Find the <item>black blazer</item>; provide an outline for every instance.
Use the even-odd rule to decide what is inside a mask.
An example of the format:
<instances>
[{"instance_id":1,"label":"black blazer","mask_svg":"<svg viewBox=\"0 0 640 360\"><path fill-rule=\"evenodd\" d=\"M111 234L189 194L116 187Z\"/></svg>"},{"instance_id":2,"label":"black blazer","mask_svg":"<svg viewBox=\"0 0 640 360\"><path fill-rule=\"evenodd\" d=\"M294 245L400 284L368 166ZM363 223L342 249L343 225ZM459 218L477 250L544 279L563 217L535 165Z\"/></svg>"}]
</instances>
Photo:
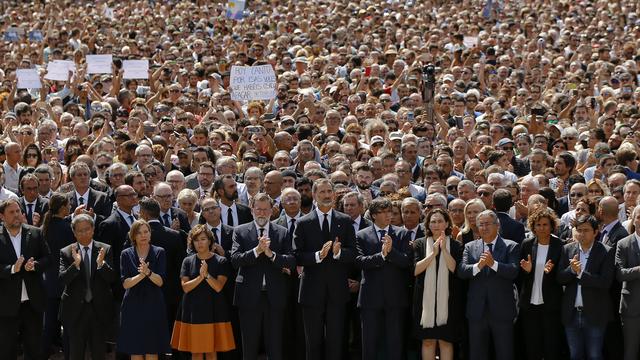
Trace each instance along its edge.
<instances>
[{"instance_id":1,"label":"black blazer","mask_svg":"<svg viewBox=\"0 0 640 360\"><path fill-rule=\"evenodd\" d=\"M40 222L37 226L42 225L44 219L44 215L45 215L49 208L48 204L48 200L39 195L36 199L35 207L32 210L33 213L40 213ZM27 214L27 209L26 202L24 196L19 198L19 204L21 208L22 212L26 217ZM32 221L29 225L33 225Z\"/></svg>"},{"instance_id":2,"label":"black blazer","mask_svg":"<svg viewBox=\"0 0 640 360\"><path fill-rule=\"evenodd\" d=\"M151 230L151 244L163 248L166 255L166 277L162 289L168 304L174 304L178 302L182 295L182 290L180 276L183 261L186 256L186 246L182 239L180 232L163 226L158 220L149 222Z\"/></svg>"},{"instance_id":3,"label":"black blazer","mask_svg":"<svg viewBox=\"0 0 640 360\"><path fill-rule=\"evenodd\" d=\"M191 228L191 226L187 216L186 212L181 209L177 207L173 207L170 209L171 219L172 221L176 219L178 219L178 220L180 224L180 230L184 231L187 235L190 232Z\"/></svg>"},{"instance_id":4,"label":"black blazer","mask_svg":"<svg viewBox=\"0 0 640 360\"><path fill-rule=\"evenodd\" d=\"M233 224L237 226L237 225L249 223L253 221L253 216L250 208L249 207L239 203L240 202L236 202L236 206L238 219L239 224Z\"/></svg>"},{"instance_id":5,"label":"black blazer","mask_svg":"<svg viewBox=\"0 0 640 360\"><path fill-rule=\"evenodd\" d=\"M577 255L579 259L579 242L574 242L564 245L557 275L558 282L565 287L562 303L562 320L565 325L570 324L573 319L578 284L580 284L583 302L583 312L589 324L593 326L604 327L613 317L611 298L609 291L615 273L614 252L611 248L594 240L585 269L579 280L570 268L570 259Z\"/></svg>"},{"instance_id":6,"label":"black blazer","mask_svg":"<svg viewBox=\"0 0 640 360\"><path fill-rule=\"evenodd\" d=\"M60 260L60 250L71 243L75 242L75 238L71 228L70 218L61 218L52 216L48 226L46 235L43 231L43 236L50 250L51 256L50 266L48 266L44 273L44 284L48 298L61 298L63 287L59 280L58 275Z\"/></svg>"},{"instance_id":7,"label":"black blazer","mask_svg":"<svg viewBox=\"0 0 640 360\"><path fill-rule=\"evenodd\" d=\"M493 251L494 261L498 261L498 271L496 272L486 267L481 270L477 275L473 276L473 265L479 262L480 257L484 251L484 244L482 239L471 241L465 245L462 260L458 267L458 277L469 280L468 285L466 315L469 320L479 321L488 309L489 318L505 321L511 321L515 319L516 313L516 303L514 295L514 284L519 272L520 248L519 244L511 240L504 239L498 236Z\"/></svg>"},{"instance_id":8,"label":"black blazer","mask_svg":"<svg viewBox=\"0 0 640 360\"><path fill-rule=\"evenodd\" d=\"M331 251L320 263L316 263L316 252L321 250L323 245L326 241L323 237L317 211L313 210L298 220L293 239L296 246L295 254L298 265L305 266L301 276L298 300L300 304L307 305L324 306L328 300L334 303L342 304L347 302L350 297L348 282L349 273L356 256L355 241L355 233L350 216L335 210L332 210L330 238L333 242L337 237L341 243L341 254L339 259L334 259Z\"/></svg>"},{"instance_id":9,"label":"black blazer","mask_svg":"<svg viewBox=\"0 0 640 360\"><path fill-rule=\"evenodd\" d=\"M562 287L557 281L557 271L563 245L562 241L557 236L551 235L548 252L545 262L551 260L554 265L550 273L543 273L542 282L542 293L545 311L559 311L562 298ZM520 272L520 278L521 282L519 304L521 309L528 309L530 305L532 289L534 282L536 267L536 261L538 246L537 238L534 237L523 242L521 246L521 259L526 260L529 255L531 256L532 266L531 272L528 273L521 269Z\"/></svg>"},{"instance_id":10,"label":"black blazer","mask_svg":"<svg viewBox=\"0 0 640 360\"><path fill-rule=\"evenodd\" d=\"M363 230L371 226L372 226L372 222L369 220L368 220L363 216L360 217L360 222L358 227L360 232L362 230Z\"/></svg>"},{"instance_id":11,"label":"black blazer","mask_svg":"<svg viewBox=\"0 0 640 360\"><path fill-rule=\"evenodd\" d=\"M626 229L622 226L621 222L618 221L612 228L610 232L608 233L605 245L616 248L615 247L618 241L628 236L629 236L629 234Z\"/></svg>"},{"instance_id":12,"label":"black blazer","mask_svg":"<svg viewBox=\"0 0 640 360\"><path fill-rule=\"evenodd\" d=\"M113 323L113 298L111 286L117 280L116 273L113 269L113 254L109 245L94 240L91 255L91 288L93 299L91 303L97 320L106 327ZM65 327L76 327L82 313L79 309L84 302L84 297L86 286L85 280L81 273L82 263L79 269L72 265L74 261L71 248L75 247L82 255L82 250L77 242L63 248L60 253L59 277L65 287L62 296L60 306L60 318ZM101 268L97 270L97 257L101 248L105 248L105 262Z\"/></svg>"},{"instance_id":13,"label":"black blazer","mask_svg":"<svg viewBox=\"0 0 640 360\"><path fill-rule=\"evenodd\" d=\"M109 188L109 186L104 183L93 178L92 178L89 183L89 187L97 191L102 192L107 192ZM74 191L75 189L73 182L68 182L66 183L61 185L58 191L63 193L70 192Z\"/></svg>"},{"instance_id":14,"label":"black blazer","mask_svg":"<svg viewBox=\"0 0 640 360\"><path fill-rule=\"evenodd\" d=\"M564 197L558 198L558 208L556 212L559 219L563 215L569 211L568 196L562 196Z\"/></svg>"},{"instance_id":15,"label":"black blazer","mask_svg":"<svg viewBox=\"0 0 640 360\"><path fill-rule=\"evenodd\" d=\"M625 317L633 317L640 316L640 250L635 234L632 234L617 242L615 261L618 282L622 282L621 297L619 305L619 314Z\"/></svg>"},{"instance_id":16,"label":"black blazer","mask_svg":"<svg viewBox=\"0 0 640 360\"><path fill-rule=\"evenodd\" d=\"M525 238L525 229L523 224L511 218L507 213L501 212L496 212L500 223L499 233L501 237L514 241L521 244Z\"/></svg>"},{"instance_id":17,"label":"black blazer","mask_svg":"<svg viewBox=\"0 0 640 360\"><path fill-rule=\"evenodd\" d=\"M93 188L89 188L89 193L87 203L87 210L93 209L96 216L96 224L98 224L105 219L110 216L112 211L113 205L110 200L107 194L99 191L94 190ZM72 213L78 205L77 199L75 195L75 190L74 190L67 193L70 203Z\"/></svg>"},{"instance_id":18,"label":"black blazer","mask_svg":"<svg viewBox=\"0 0 640 360\"><path fill-rule=\"evenodd\" d=\"M0 317L10 317L18 316L21 302L22 286L23 280L27 291L31 305L39 312L43 312L45 308L45 289L43 283L43 274L51 264L50 252L46 242L43 238L39 228L23 224L21 231L21 254L16 253L8 233L4 227L0 225ZM12 274L11 269L20 255L25 258L20 272ZM26 271L24 267L27 261L33 257L35 262L35 271Z\"/></svg>"},{"instance_id":19,"label":"black blazer","mask_svg":"<svg viewBox=\"0 0 640 360\"><path fill-rule=\"evenodd\" d=\"M294 272L295 259L292 253L290 244L287 240L287 229L274 223L269 224L268 236L271 242L270 247L275 255L273 260L269 259L264 253L256 257L253 250L258 244L258 236L255 222L251 222L235 227L233 235L233 245L231 253L232 266L238 270L235 282L234 306L254 308L258 305L264 277L266 281L266 291L271 305L278 308L286 307L289 282L288 275L282 271L284 267Z\"/></svg>"},{"instance_id":20,"label":"black blazer","mask_svg":"<svg viewBox=\"0 0 640 360\"><path fill-rule=\"evenodd\" d=\"M116 209L108 217L97 226L98 229L96 239L100 242L110 245L113 256L113 270L116 275L116 279L120 279L120 259L122 250L129 246L128 240L129 225ZM124 294L124 289L117 281L113 286L113 293L117 299L121 299Z\"/></svg>"},{"instance_id":21,"label":"black blazer","mask_svg":"<svg viewBox=\"0 0 640 360\"><path fill-rule=\"evenodd\" d=\"M407 281L406 271L412 264L411 248L409 244L409 237L406 231L398 227L390 226L388 235L393 239L392 249L384 260L382 254L382 244L374 225L358 232L356 236L356 246L357 252L356 263L362 271L361 284L358 301L358 306L364 308L375 308L404 307L408 306Z\"/></svg>"}]
</instances>

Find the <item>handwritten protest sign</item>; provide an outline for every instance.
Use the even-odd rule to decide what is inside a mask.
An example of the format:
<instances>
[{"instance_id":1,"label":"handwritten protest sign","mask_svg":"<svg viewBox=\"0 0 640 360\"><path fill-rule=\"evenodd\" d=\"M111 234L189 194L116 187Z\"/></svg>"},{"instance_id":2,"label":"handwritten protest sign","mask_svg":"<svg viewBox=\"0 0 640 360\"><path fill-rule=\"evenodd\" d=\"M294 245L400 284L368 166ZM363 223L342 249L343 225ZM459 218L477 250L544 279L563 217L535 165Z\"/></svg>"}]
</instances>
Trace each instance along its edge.
<instances>
[{"instance_id":1,"label":"handwritten protest sign","mask_svg":"<svg viewBox=\"0 0 640 360\"><path fill-rule=\"evenodd\" d=\"M86 55L87 69L87 74L112 74L112 55L110 54L108 55Z\"/></svg>"},{"instance_id":2,"label":"handwritten protest sign","mask_svg":"<svg viewBox=\"0 0 640 360\"><path fill-rule=\"evenodd\" d=\"M18 81L17 84L17 88L22 89L38 89L42 87L42 85L38 73L36 69L16 69L16 76Z\"/></svg>"},{"instance_id":3,"label":"handwritten protest sign","mask_svg":"<svg viewBox=\"0 0 640 360\"><path fill-rule=\"evenodd\" d=\"M55 60L47 63L47 72L44 78L48 80L60 81L64 81L68 80L68 72L71 71L75 73L76 69L75 65L73 61L65 60Z\"/></svg>"},{"instance_id":4,"label":"handwritten protest sign","mask_svg":"<svg viewBox=\"0 0 640 360\"><path fill-rule=\"evenodd\" d=\"M259 66L246 67L240 66L232 66L231 70L230 83L232 99L240 101L259 100L269 100L275 98L276 92L276 78L275 73L271 65L261 65Z\"/></svg>"},{"instance_id":5,"label":"handwritten protest sign","mask_svg":"<svg viewBox=\"0 0 640 360\"><path fill-rule=\"evenodd\" d=\"M123 77L125 79L148 79L149 73L149 60L123 60L123 68L124 72Z\"/></svg>"}]
</instances>

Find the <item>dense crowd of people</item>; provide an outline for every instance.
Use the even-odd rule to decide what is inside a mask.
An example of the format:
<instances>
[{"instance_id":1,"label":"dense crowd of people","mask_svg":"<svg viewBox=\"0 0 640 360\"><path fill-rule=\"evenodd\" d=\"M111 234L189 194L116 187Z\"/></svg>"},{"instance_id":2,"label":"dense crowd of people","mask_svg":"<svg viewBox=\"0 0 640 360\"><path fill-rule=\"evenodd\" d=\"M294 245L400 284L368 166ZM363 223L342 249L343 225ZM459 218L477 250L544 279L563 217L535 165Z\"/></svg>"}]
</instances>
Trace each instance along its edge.
<instances>
[{"instance_id":1,"label":"dense crowd of people","mask_svg":"<svg viewBox=\"0 0 640 360\"><path fill-rule=\"evenodd\" d=\"M639 359L640 344L640 109L640 3L636 1L320 1L294 2L277 0L249 2L234 20L225 13L229 4L200 1L50 1L0 1L0 113L0 359L40 360L63 355L65 359L103 359L112 351L117 358L162 359L313 359ZM231 67L270 65L277 76L272 100L237 101ZM123 61L148 59L150 69L144 79L130 79L123 70ZM87 55L112 55L111 71L96 74L87 67ZM67 81L49 80L48 63L71 60ZM36 68L42 88L19 88L18 71Z\"/></svg>"}]
</instances>

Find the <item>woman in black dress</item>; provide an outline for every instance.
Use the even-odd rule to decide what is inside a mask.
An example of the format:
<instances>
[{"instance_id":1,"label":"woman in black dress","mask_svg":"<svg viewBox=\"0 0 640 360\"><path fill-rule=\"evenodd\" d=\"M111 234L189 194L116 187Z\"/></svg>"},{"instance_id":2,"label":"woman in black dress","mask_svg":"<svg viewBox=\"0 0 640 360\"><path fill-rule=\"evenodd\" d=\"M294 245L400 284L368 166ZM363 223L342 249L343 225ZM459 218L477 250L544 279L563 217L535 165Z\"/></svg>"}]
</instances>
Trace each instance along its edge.
<instances>
[{"instance_id":1,"label":"woman in black dress","mask_svg":"<svg viewBox=\"0 0 640 360\"><path fill-rule=\"evenodd\" d=\"M413 309L413 315L417 337L422 340L422 359L435 359L436 347L439 347L440 359L445 360L453 360L453 343L459 340L462 319L460 306L463 293L460 288L460 283L455 275L456 266L462 258L462 244L450 238L453 225L448 213L441 209L436 208L428 213L425 220L425 237L416 240L414 245L415 265L414 275L416 276Z\"/></svg>"},{"instance_id":2,"label":"woman in black dress","mask_svg":"<svg viewBox=\"0 0 640 360\"><path fill-rule=\"evenodd\" d=\"M53 193L49 200L49 210L44 216L42 228L43 237L48 245L51 253L51 265L44 271L44 284L47 296L47 302L44 320L43 337L43 352L47 358L51 353L52 344L60 338L60 322L58 318L58 310L63 289L58 277L60 258L60 250L75 241L70 222L66 217L70 214L69 200L66 195L59 193Z\"/></svg>"},{"instance_id":3,"label":"woman in black dress","mask_svg":"<svg viewBox=\"0 0 640 360\"><path fill-rule=\"evenodd\" d=\"M137 220L132 224L129 234L132 246L122 251L120 263L121 279L125 292L121 307L121 321L117 344L118 352L131 355L131 360L157 359L159 354L164 354L170 352L169 339L169 330L167 326L165 302L161 288L166 274L166 256L163 248L151 245L151 230L147 222L143 220Z\"/></svg>"},{"instance_id":4,"label":"woman in black dress","mask_svg":"<svg viewBox=\"0 0 640 360\"><path fill-rule=\"evenodd\" d=\"M230 317L230 310L226 298L221 292L226 282L230 268L226 258L214 253L212 249L214 242L213 234L204 224L199 224L190 231L189 238L189 247L196 252L183 260L181 272L181 280L184 293L174 326L171 342L172 347L181 351L192 353L192 359L202 359L202 353L208 360L217 359L217 352L223 352L235 349L235 345Z\"/></svg>"}]
</instances>

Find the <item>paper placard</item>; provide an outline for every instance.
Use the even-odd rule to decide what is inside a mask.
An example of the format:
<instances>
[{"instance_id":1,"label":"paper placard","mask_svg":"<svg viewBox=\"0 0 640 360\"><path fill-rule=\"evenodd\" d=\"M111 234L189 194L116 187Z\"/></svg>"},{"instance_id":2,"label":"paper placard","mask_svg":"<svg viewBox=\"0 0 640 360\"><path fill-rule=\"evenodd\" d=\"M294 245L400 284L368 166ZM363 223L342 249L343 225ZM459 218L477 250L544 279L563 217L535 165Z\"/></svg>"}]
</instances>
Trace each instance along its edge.
<instances>
[{"instance_id":1,"label":"paper placard","mask_svg":"<svg viewBox=\"0 0 640 360\"><path fill-rule=\"evenodd\" d=\"M232 19L239 20L243 19L245 6L246 2L245 0L228 0L228 2L226 12L226 17Z\"/></svg>"},{"instance_id":2,"label":"paper placard","mask_svg":"<svg viewBox=\"0 0 640 360\"><path fill-rule=\"evenodd\" d=\"M245 101L254 100L269 100L275 98L276 94L276 77L272 65L261 65L259 66L231 66L230 82L231 94L233 100Z\"/></svg>"},{"instance_id":3,"label":"paper placard","mask_svg":"<svg viewBox=\"0 0 640 360\"><path fill-rule=\"evenodd\" d=\"M61 81L67 81L69 77L68 76L68 72L71 71L75 73L76 71L75 63L73 61L65 60L55 60L48 63L47 68L47 72L44 78L48 80Z\"/></svg>"},{"instance_id":4,"label":"paper placard","mask_svg":"<svg viewBox=\"0 0 640 360\"><path fill-rule=\"evenodd\" d=\"M463 43L466 48L470 49L476 46L477 45L478 37L474 37L466 36L463 39Z\"/></svg>"},{"instance_id":5,"label":"paper placard","mask_svg":"<svg viewBox=\"0 0 640 360\"><path fill-rule=\"evenodd\" d=\"M124 69L123 78L126 79L148 79L149 75L149 61L145 59L146 60L123 60L123 71Z\"/></svg>"},{"instance_id":6,"label":"paper placard","mask_svg":"<svg viewBox=\"0 0 640 360\"><path fill-rule=\"evenodd\" d=\"M112 55L110 54L108 55L86 55L87 67L87 74L112 74Z\"/></svg>"},{"instance_id":7,"label":"paper placard","mask_svg":"<svg viewBox=\"0 0 640 360\"><path fill-rule=\"evenodd\" d=\"M39 75L36 69L16 69L17 84L17 88L22 89L38 89L42 87Z\"/></svg>"}]
</instances>

